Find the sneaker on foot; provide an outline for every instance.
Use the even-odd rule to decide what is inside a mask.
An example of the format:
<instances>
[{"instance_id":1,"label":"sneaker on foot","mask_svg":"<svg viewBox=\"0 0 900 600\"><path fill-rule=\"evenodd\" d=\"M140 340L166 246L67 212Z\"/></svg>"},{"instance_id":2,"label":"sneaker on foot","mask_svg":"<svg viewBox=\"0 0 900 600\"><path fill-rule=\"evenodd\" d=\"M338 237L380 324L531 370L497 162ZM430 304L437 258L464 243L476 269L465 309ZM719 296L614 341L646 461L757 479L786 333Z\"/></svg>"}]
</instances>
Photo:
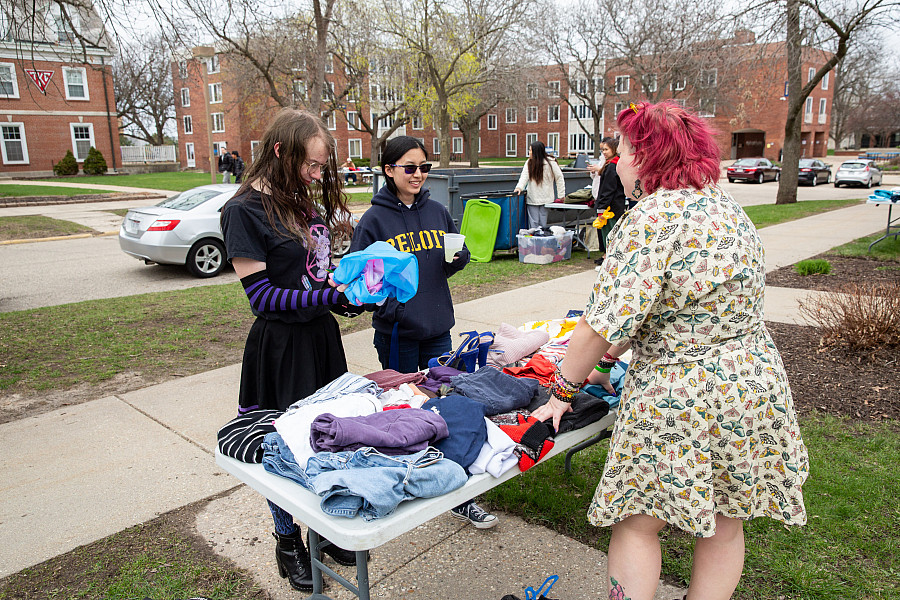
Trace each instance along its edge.
<instances>
[{"instance_id":1,"label":"sneaker on foot","mask_svg":"<svg viewBox=\"0 0 900 600\"><path fill-rule=\"evenodd\" d=\"M499 519L494 515L487 512L473 502L464 505L451 509L451 514L455 517L462 520L467 521L479 529L485 529L493 527L499 523Z\"/></svg>"}]
</instances>

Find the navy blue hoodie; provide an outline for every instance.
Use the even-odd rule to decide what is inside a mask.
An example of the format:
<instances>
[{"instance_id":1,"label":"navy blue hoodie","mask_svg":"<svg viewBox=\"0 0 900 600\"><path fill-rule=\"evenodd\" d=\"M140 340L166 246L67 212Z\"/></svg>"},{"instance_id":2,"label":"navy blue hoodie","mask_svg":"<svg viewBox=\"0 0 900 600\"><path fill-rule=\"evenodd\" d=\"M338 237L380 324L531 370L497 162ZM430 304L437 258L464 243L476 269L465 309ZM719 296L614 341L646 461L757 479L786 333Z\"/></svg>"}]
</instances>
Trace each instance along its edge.
<instances>
[{"instance_id":1,"label":"navy blue hoodie","mask_svg":"<svg viewBox=\"0 0 900 600\"><path fill-rule=\"evenodd\" d=\"M448 332L455 323L452 300L447 279L466 266L471 258L468 249L464 247L457 259L450 263L444 260L443 237L445 233L459 233L446 207L430 199L429 189L421 190L410 207L405 206L396 195L385 186L372 198L372 206L362 216L354 231L350 251L363 250L375 241L386 241L398 250L413 253L417 258L419 266L419 282L417 294L403 305L391 297L374 312L372 322L375 329L383 334L391 335L394 323L399 322L398 335L406 339L425 340Z\"/></svg>"}]
</instances>

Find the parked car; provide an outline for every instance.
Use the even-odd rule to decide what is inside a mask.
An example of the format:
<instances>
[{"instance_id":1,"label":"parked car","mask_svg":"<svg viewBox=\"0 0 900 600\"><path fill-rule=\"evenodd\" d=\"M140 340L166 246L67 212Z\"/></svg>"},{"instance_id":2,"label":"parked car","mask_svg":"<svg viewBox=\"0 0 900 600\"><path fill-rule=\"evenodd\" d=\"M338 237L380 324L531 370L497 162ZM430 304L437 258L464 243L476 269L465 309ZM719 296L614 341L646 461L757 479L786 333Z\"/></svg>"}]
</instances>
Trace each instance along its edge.
<instances>
[{"instance_id":1,"label":"parked car","mask_svg":"<svg viewBox=\"0 0 900 600\"><path fill-rule=\"evenodd\" d=\"M738 180L751 181L758 183L762 183L767 180L776 181L780 179L781 168L775 165L767 159L763 158L744 158L738 160L733 164L727 168L727 173L728 181L732 183Z\"/></svg>"},{"instance_id":2,"label":"parked car","mask_svg":"<svg viewBox=\"0 0 900 600\"><path fill-rule=\"evenodd\" d=\"M873 160L865 159L857 159L843 162L840 166L835 174L834 187L840 187L841 185L858 184L870 188L874 185L881 185L883 174L881 170Z\"/></svg>"},{"instance_id":3,"label":"parked car","mask_svg":"<svg viewBox=\"0 0 900 600\"><path fill-rule=\"evenodd\" d=\"M799 166L798 182L815 186L819 183L831 183L831 167L818 159L800 159Z\"/></svg>"},{"instance_id":4,"label":"parked car","mask_svg":"<svg viewBox=\"0 0 900 600\"><path fill-rule=\"evenodd\" d=\"M228 263L220 221L221 209L228 200L232 198L239 188L239 184L213 184L190 189L162 202L157 205L129 210L124 219L119 234L120 248L129 255L146 263L185 265L190 273L197 277L207 278L219 275ZM334 254L336 258L344 255L350 247L350 237L335 243ZM358 219L352 216L351 223L355 228Z\"/></svg>"}]
</instances>

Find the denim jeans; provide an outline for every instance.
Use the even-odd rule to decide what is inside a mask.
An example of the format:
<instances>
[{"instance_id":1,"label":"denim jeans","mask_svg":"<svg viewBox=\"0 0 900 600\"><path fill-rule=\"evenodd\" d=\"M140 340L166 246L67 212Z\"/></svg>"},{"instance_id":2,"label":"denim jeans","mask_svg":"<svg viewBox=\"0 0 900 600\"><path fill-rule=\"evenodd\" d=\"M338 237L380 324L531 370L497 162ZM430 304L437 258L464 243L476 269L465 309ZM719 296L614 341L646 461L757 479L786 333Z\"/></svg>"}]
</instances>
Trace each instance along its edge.
<instances>
[{"instance_id":1,"label":"denim jeans","mask_svg":"<svg viewBox=\"0 0 900 600\"><path fill-rule=\"evenodd\" d=\"M326 514L351 518L360 513L366 521L370 521L390 515L402 501L418 497L429 498L450 492L464 485L467 479L464 469L452 461L445 459L440 451L430 447L414 454L393 457L384 455L371 448L335 453L322 452L309 460L306 473L301 471L286 445L277 433L266 435L264 443L265 452L263 462L266 470L293 480L322 497L321 508Z\"/></svg>"},{"instance_id":2,"label":"denim jeans","mask_svg":"<svg viewBox=\"0 0 900 600\"><path fill-rule=\"evenodd\" d=\"M402 373L412 373L427 367L428 360L452 350L452 343L450 331L432 338L424 340L413 340L401 337L399 339L399 366L397 370ZM388 370L390 357L391 335L375 331L374 336L374 345L383 368Z\"/></svg>"}]
</instances>

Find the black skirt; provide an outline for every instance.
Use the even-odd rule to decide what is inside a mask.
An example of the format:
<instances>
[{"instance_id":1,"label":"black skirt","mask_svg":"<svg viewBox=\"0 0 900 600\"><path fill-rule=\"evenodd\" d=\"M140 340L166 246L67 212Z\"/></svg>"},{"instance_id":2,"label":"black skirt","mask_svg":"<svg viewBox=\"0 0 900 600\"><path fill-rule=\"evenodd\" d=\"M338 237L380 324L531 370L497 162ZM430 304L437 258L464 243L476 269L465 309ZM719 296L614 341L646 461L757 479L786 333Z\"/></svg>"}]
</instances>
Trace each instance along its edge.
<instances>
[{"instance_id":1,"label":"black skirt","mask_svg":"<svg viewBox=\"0 0 900 600\"><path fill-rule=\"evenodd\" d=\"M328 313L312 321L300 323L285 323L280 321L257 318L248 335L243 358L239 401L242 412L259 408L284 410L295 401L310 395L348 370L338 324L332 314Z\"/></svg>"}]
</instances>

